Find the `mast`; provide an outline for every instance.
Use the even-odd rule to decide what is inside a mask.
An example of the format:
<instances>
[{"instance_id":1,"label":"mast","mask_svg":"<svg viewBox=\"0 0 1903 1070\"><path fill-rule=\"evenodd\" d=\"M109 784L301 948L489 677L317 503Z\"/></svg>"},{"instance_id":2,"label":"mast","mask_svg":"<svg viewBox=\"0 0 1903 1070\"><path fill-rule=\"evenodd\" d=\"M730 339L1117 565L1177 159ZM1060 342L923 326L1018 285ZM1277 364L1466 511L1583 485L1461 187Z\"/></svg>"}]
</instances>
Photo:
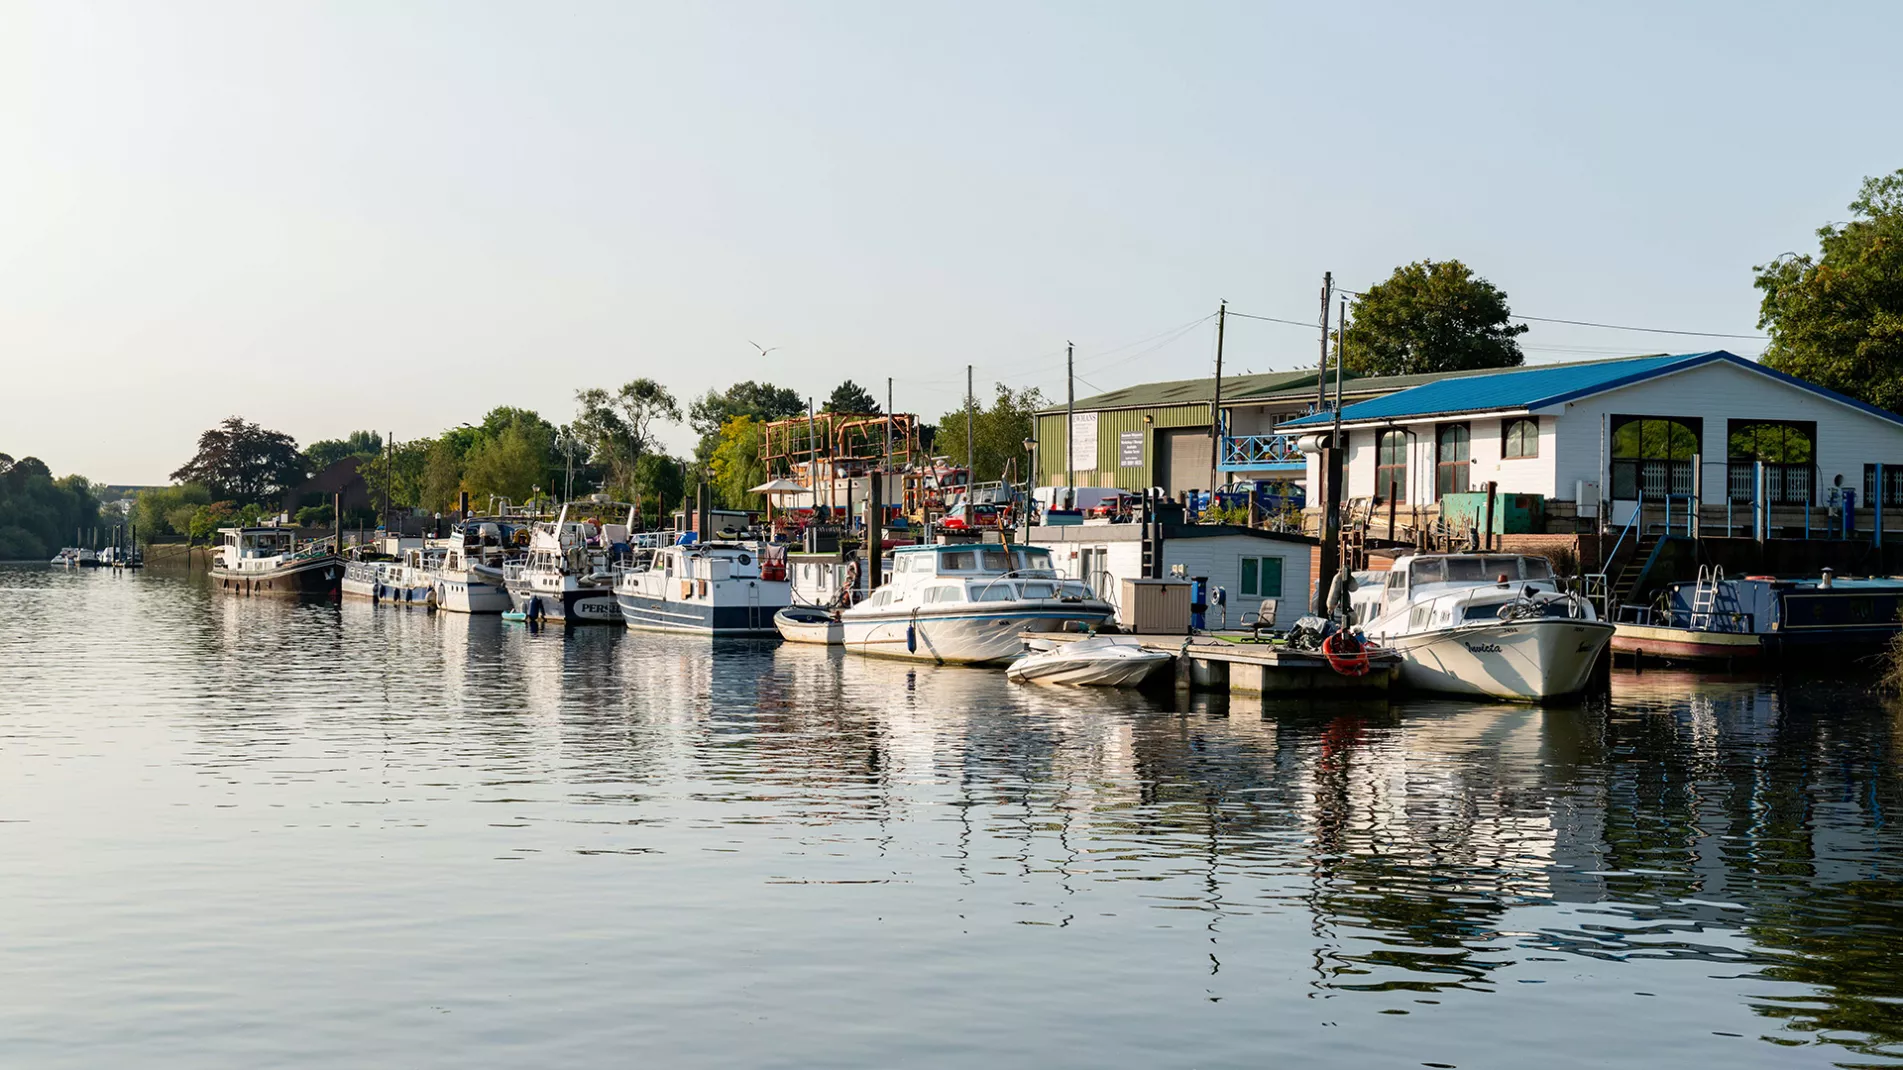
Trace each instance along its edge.
<instances>
[{"instance_id":1,"label":"mast","mask_svg":"<svg viewBox=\"0 0 1903 1070\"><path fill-rule=\"evenodd\" d=\"M1064 507L1068 508L1070 503L1075 497L1074 417L1074 344L1067 341L1067 420L1065 450L1066 462L1068 471ZM1051 507L1056 508L1059 503L1054 499Z\"/></svg>"},{"instance_id":2,"label":"mast","mask_svg":"<svg viewBox=\"0 0 1903 1070\"><path fill-rule=\"evenodd\" d=\"M1222 447L1222 412L1221 408L1223 359L1226 316L1226 299L1219 304L1215 380L1211 411L1212 422L1211 427L1212 456L1210 474L1209 500L1211 509L1216 505L1215 498Z\"/></svg>"}]
</instances>

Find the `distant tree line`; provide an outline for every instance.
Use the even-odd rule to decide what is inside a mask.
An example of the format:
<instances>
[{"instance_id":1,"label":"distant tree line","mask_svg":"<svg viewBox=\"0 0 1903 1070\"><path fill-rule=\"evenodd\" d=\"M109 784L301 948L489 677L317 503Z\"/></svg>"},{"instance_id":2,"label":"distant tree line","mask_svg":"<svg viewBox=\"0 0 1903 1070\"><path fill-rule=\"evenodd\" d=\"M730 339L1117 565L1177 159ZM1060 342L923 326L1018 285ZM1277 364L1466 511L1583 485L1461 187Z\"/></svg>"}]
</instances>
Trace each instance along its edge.
<instances>
[{"instance_id":1,"label":"distant tree line","mask_svg":"<svg viewBox=\"0 0 1903 1070\"><path fill-rule=\"evenodd\" d=\"M81 475L70 475L56 479L47 465L37 457L27 456L17 459L0 452L0 560L48 560L62 548L89 540L96 531L103 540L118 517L101 517L100 488Z\"/></svg>"}]
</instances>

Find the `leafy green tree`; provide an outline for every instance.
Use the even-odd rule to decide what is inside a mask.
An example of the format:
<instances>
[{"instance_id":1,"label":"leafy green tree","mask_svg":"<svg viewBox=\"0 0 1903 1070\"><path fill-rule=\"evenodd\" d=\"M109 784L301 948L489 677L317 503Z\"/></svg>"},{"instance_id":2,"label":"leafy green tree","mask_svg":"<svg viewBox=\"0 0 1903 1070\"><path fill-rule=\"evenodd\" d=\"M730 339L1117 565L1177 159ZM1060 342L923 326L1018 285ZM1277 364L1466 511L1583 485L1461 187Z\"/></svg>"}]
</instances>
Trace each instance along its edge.
<instances>
[{"instance_id":1,"label":"leafy green tree","mask_svg":"<svg viewBox=\"0 0 1903 1070\"><path fill-rule=\"evenodd\" d=\"M364 478L373 502L381 508L386 491L391 509L417 509L423 507L425 475L429 453L434 444L434 439L414 439L402 442L360 465L358 472Z\"/></svg>"},{"instance_id":2,"label":"leafy green tree","mask_svg":"<svg viewBox=\"0 0 1903 1070\"><path fill-rule=\"evenodd\" d=\"M552 490L547 483L554 430L537 418L517 420L508 424L496 437L482 439L468 454L462 485L475 500L485 500L492 495L518 502L528 500L537 485Z\"/></svg>"},{"instance_id":3,"label":"leafy green tree","mask_svg":"<svg viewBox=\"0 0 1903 1070\"><path fill-rule=\"evenodd\" d=\"M201 484L184 484L168 487L147 489L138 493L131 516L139 538L146 542L172 537L188 537L191 514L201 505L208 504L213 500L209 490ZM182 517L183 523L176 522Z\"/></svg>"},{"instance_id":4,"label":"leafy green tree","mask_svg":"<svg viewBox=\"0 0 1903 1070\"><path fill-rule=\"evenodd\" d=\"M848 378L834 389L823 407L823 411L847 414L879 414L881 410L876 400L868 391Z\"/></svg>"},{"instance_id":5,"label":"leafy green tree","mask_svg":"<svg viewBox=\"0 0 1903 1070\"><path fill-rule=\"evenodd\" d=\"M302 481L307 475L304 457L291 437L233 416L201 434L196 455L169 477L176 482L203 483L218 498L248 503L261 502Z\"/></svg>"},{"instance_id":6,"label":"leafy green tree","mask_svg":"<svg viewBox=\"0 0 1903 1070\"><path fill-rule=\"evenodd\" d=\"M382 451L382 436L376 431L356 430L342 440L321 440L311 443L304 452L307 468L312 472L321 472L337 461L350 456L373 457Z\"/></svg>"},{"instance_id":7,"label":"leafy green tree","mask_svg":"<svg viewBox=\"0 0 1903 1070\"><path fill-rule=\"evenodd\" d=\"M1512 322L1506 294L1457 260L1439 261L1424 260L1397 268L1389 278L1371 287L1354 304L1342 351L1345 368L1361 375L1391 375L1520 366L1525 358L1516 339L1530 328Z\"/></svg>"},{"instance_id":8,"label":"leafy green tree","mask_svg":"<svg viewBox=\"0 0 1903 1070\"><path fill-rule=\"evenodd\" d=\"M0 460L0 560L15 559L45 560L62 547L97 533L103 538L116 516L102 517L97 487L82 476L72 475L54 480L49 468L36 457Z\"/></svg>"},{"instance_id":9,"label":"leafy green tree","mask_svg":"<svg viewBox=\"0 0 1903 1070\"><path fill-rule=\"evenodd\" d=\"M644 512L652 505L657 517L664 517L669 509L680 505L686 495L683 472L685 461L662 453L647 453L636 462L632 473L635 485L643 496L642 504Z\"/></svg>"},{"instance_id":10,"label":"leafy green tree","mask_svg":"<svg viewBox=\"0 0 1903 1070\"><path fill-rule=\"evenodd\" d=\"M973 404L945 414L939 420L936 444L954 464L967 465L966 442L967 411L973 414L972 437L975 445L976 465L971 465L974 482L998 480L1009 474L1014 481L1021 480L1027 459L1023 442L1032 436L1034 413L1045 403L1041 392L1035 387L1014 391L1001 383L994 385L994 397L990 409L980 409Z\"/></svg>"},{"instance_id":11,"label":"leafy green tree","mask_svg":"<svg viewBox=\"0 0 1903 1070\"><path fill-rule=\"evenodd\" d=\"M721 442L722 427L735 416L747 416L758 424L805 414L807 401L795 391L768 383L747 380L733 385L723 392L710 391L690 404L688 416L689 426L699 438L695 451L695 462L710 467L714 452Z\"/></svg>"},{"instance_id":12,"label":"leafy green tree","mask_svg":"<svg viewBox=\"0 0 1903 1070\"><path fill-rule=\"evenodd\" d=\"M432 442L425 459L421 486L419 495L425 509L434 512L448 512L453 509L464 486L465 455L476 435L446 432Z\"/></svg>"},{"instance_id":13,"label":"leafy green tree","mask_svg":"<svg viewBox=\"0 0 1903 1070\"><path fill-rule=\"evenodd\" d=\"M766 467L760 458L761 438L760 421L746 415L738 415L729 419L721 429L719 441L710 458L710 483L719 501L728 508L757 508L764 503L764 496L750 493L749 488L763 484L768 478Z\"/></svg>"},{"instance_id":14,"label":"leafy green tree","mask_svg":"<svg viewBox=\"0 0 1903 1070\"><path fill-rule=\"evenodd\" d=\"M639 481L634 470L637 461L660 447L653 428L658 421L680 421L682 412L672 394L651 378L640 378L626 383L612 394L598 387L577 392L579 410L574 426L579 438L589 445L591 460L607 472L611 491L630 494Z\"/></svg>"},{"instance_id":15,"label":"leafy green tree","mask_svg":"<svg viewBox=\"0 0 1903 1070\"><path fill-rule=\"evenodd\" d=\"M1762 291L1759 324L1772 338L1761 358L1766 365L1891 410L1903 412L1903 168L1891 174L1865 178L1859 196L1850 203L1851 221L1821 227L1819 256L1788 254L1756 269L1755 287Z\"/></svg>"}]
</instances>

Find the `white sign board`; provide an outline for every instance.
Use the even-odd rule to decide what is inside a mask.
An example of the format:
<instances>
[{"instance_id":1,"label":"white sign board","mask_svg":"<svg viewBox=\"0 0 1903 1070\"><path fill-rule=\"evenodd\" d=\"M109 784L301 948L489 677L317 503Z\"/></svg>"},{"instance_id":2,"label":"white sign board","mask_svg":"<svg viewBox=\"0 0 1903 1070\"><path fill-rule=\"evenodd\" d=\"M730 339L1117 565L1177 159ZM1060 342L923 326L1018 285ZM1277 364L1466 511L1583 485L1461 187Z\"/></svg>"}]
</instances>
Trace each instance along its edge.
<instances>
[{"instance_id":1,"label":"white sign board","mask_svg":"<svg viewBox=\"0 0 1903 1070\"><path fill-rule=\"evenodd\" d=\"M1074 413L1071 426L1070 464L1079 470L1094 470L1097 466L1098 412Z\"/></svg>"}]
</instances>

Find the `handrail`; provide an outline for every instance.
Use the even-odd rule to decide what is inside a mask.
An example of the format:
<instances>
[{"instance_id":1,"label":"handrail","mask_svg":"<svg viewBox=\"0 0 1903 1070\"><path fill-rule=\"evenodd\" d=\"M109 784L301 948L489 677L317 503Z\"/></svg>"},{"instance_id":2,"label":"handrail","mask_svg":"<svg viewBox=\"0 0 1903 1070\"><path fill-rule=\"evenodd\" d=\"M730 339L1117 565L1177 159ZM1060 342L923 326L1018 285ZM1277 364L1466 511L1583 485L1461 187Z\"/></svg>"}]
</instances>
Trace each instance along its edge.
<instances>
[{"instance_id":1,"label":"handrail","mask_svg":"<svg viewBox=\"0 0 1903 1070\"><path fill-rule=\"evenodd\" d=\"M1644 491L1640 489L1632 517L1625 526L1611 551L1604 559L1608 562L1614 561L1626 537L1642 520L1644 504Z\"/></svg>"}]
</instances>

